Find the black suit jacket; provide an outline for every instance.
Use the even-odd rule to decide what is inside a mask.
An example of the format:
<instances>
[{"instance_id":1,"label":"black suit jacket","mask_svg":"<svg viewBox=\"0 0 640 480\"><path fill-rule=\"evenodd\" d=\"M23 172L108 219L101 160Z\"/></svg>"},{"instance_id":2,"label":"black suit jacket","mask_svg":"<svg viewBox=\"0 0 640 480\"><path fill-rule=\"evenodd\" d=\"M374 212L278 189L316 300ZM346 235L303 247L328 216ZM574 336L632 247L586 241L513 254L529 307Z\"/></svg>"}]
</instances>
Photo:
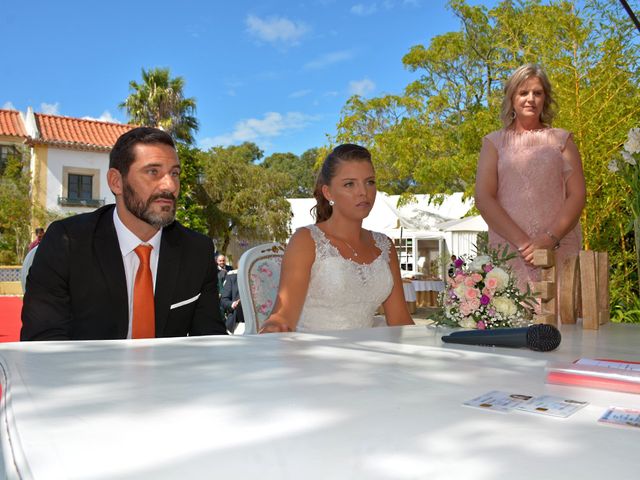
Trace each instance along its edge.
<instances>
[{"instance_id":1,"label":"black suit jacket","mask_svg":"<svg viewBox=\"0 0 640 480\"><path fill-rule=\"evenodd\" d=\"M23 302L21 340L66 340L123 339L127 337L129 321L128 299L123 261L113 220L114 205L108 205L90 213L78 215L52 223L39 246L27 279L26 290ZM226 334L219 312L213 244L209 238L185 228L176 221L163 229L155 284L155 321L156 337L167 337L193 335Z\"/></svg>"},{"instance_id":2,"label":"black suit jacket","mask_svg":"<svg viewBox=\"0 0 640 480\"><path fill-rule=\"evenodd\" d=\"M225 311L230 312L227 321L227 328L230 330L234 330L229 326L233 327L237 323L244 322L244 318L241 304L238 305L236 309L232 309L232 304L234 301L239 299L239 294L237 278L237 274L235 273L229 272L226 277L220 300L222 306Z\"/></svg>"}]
</instances>

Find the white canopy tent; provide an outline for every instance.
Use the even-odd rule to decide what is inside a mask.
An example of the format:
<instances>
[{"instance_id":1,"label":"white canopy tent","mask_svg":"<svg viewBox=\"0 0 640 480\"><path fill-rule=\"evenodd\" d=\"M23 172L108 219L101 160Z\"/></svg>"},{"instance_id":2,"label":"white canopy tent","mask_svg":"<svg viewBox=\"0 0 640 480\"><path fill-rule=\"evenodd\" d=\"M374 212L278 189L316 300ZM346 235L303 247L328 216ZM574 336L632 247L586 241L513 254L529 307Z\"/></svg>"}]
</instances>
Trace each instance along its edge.
<instances>
[{"instance_id":1,"label":"white canopy tent","mask_svg":"<svg viewBox=\"0 0 640 480\"><path fill-rule=\"evenodd\" d=\"M472 245L476 243L477 232L486 231L486 225L480 217L462 218L474 204L471 199L462 200L463 194L459 192L445 196L440 205L430 201L430 195L416 195L414 201L398 207L399 196L378 192L373 209L363 223L364 228L384 233L393 240L398 251L402 269L409 274L421 273L427 276L443 276L450 255L473 254ZM290 226L292 234L296 229L316 222L310 212L315 203L313 197L303 199L289 199L293 215Z\"/></svg>"}]
</instances>

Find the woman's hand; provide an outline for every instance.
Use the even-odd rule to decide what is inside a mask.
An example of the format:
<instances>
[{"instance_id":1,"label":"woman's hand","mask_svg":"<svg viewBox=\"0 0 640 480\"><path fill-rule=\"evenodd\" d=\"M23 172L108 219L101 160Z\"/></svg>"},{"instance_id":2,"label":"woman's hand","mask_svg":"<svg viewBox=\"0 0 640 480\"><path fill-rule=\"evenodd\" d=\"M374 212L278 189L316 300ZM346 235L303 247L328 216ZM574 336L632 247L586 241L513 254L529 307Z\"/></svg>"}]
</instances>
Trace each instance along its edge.
<instances>
[{"instance_id":1,"label":"woman's hand","mask_svg":"<svg viewBox=\"0 0 640 480\"><path fill-rule=\"evenodd\" d=\"M548 250L553 249L556 245L556 240L552 238L548 235L545 232L536 236L523 245L519 246L519 251L525 262L533 266L533 252L540 249L544 250Z\"/></svg>"},{"instance_id":2,"label":"woman's hand","mask_svg":"<svg viewBox=\"0 0 640 480\"><path fill-rule=\"evenodd\" d=\"M263 323L263 325L259 331L259 334L269 333L292 332L291 328L287 325L276 320L269 319Z\"/></svg>"}]
</instances>

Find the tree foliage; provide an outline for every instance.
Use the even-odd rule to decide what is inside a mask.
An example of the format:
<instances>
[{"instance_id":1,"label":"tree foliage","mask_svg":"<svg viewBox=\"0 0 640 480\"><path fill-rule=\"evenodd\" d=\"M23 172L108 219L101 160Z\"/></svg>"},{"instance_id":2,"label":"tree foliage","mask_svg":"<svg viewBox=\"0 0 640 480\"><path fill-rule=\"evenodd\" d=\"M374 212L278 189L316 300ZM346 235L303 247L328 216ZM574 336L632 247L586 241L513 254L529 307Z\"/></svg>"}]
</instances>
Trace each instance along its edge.
<instances>
[{"instance_id":1,"label":"tree foliage","mask_svg":"<svg viewBox=\"0 0 640 480\"><path fill-rule=\"evenodd\" d=\"M629 239L629 217L624 192L628 187L607 169L607 164L618 151L629 129L637 124L640 113L640 65L637 33L620 4L614 0L555 1L525 0L504 0L492 9L469 5L463 0L449 0L449 7L460 20L460 30L436 36L426 45L415 45L402 59L404 66L418 75L402 94L369 99L352 97L344 107L335 141L358 141L371 148L378 168L381 188L391 193L446 193L457 190L473 195L477 160L483 135L501 127L499 116L503 84L510 72L524 63L538 63L544 66L551 80L559 109L554 125L572 131L583 160L588 194L587 205L582 218L585 248L609 251L612 265L613 302L624 302L639 294L634 290L633 247Z\"/></svg>"},{"instance_id":2,"label":"tree foliage","mask_svg":"<svg viewBox=\"0 0 640 480\"><path fill-rule=\"evenodd\" d=\"M153 68L148 70L142 69L142 82L131 81L129 84L131 93L119 106L127 111L131 123L160 128L172 135L175 139L189 144L193 143L193 135L198 129L198 122L195 116L196 108L195 97L186 98L183 91L185 83L182 77L171 78L169 68Z\"/></svg>"},{"instance_id":3,"label":"tree foliage","mask_svg":"<svg viewBox=\"0 0 640 480\"><path fill-rule=\"evenodd\" d=\"M30 189L30 181L27 166L27 155L25 151L14 155L9 155L0 178L0 263L9 264L21 264L30 240L30 225L28 220L31 216L32 207L29 193Z\"/></svg>"},{"instance_id":4,"label":"tree foliage","mask_svg":"<svg viewBox=\"0 0 640 480\"><path fill-rule=\"evenodd\" d=\"M257 161L262 158L263 153L255 144L247 142L237 146L215 147L202 154L201 158L204 180L201 186L206 197L205 209L209 235L219 240L219 250L225 253L233 234L245 239L258 240L284 240L289 237L290 205L286 200L285 193L290 186L290 179L286 174L257 165Z\"/></svg>"},{"instance_id":5,"label":"tree foliage","mask_svg":"<svg viewBox=\"0 0 640 480\"><path fill-rule=\"evenodd\" d=\"M318 155L318 148L313 148L304 152L302 155L298 156L292 153L275 153L264 159L261 165L267 169L285 174L289 180L289 184L285 192L286 198L307 198L313 195L317 170L315 166Z\"/></svg>"}]
</instances>

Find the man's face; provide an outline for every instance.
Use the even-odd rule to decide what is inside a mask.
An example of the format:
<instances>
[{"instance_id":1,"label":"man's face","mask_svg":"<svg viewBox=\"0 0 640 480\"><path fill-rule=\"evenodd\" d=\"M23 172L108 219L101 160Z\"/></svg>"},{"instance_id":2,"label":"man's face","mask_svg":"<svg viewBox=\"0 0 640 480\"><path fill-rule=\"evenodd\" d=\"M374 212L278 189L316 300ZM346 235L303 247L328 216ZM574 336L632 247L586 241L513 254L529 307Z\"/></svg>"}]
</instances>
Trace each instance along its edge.
<instances>
[{"instance_id":1,"label":"man's face","mask_svg":"<svg viewBox=\"0 0 640 480\"><path fill-rule=\"evenodd\" d=\"M226 260L225 256L221 255L217 257L217 265L218 265L220 269L224 269L226 265Z\"/></svg>"},{"instance_id":2,"label":"man's face","mask_svg":"<svg viewBox=\"0 0 640 480\"><path fill-rule=\"evenodd\" d=\"M179 193L180 183L180 166L176 151L172 147L162 144L139 144L134 147L135 159L131 166L127 175L122 177L122 193L125 206L134 216L156 228L160 228L171 224L175 218L177 197Z\"/></svg>"}]
</instances>

